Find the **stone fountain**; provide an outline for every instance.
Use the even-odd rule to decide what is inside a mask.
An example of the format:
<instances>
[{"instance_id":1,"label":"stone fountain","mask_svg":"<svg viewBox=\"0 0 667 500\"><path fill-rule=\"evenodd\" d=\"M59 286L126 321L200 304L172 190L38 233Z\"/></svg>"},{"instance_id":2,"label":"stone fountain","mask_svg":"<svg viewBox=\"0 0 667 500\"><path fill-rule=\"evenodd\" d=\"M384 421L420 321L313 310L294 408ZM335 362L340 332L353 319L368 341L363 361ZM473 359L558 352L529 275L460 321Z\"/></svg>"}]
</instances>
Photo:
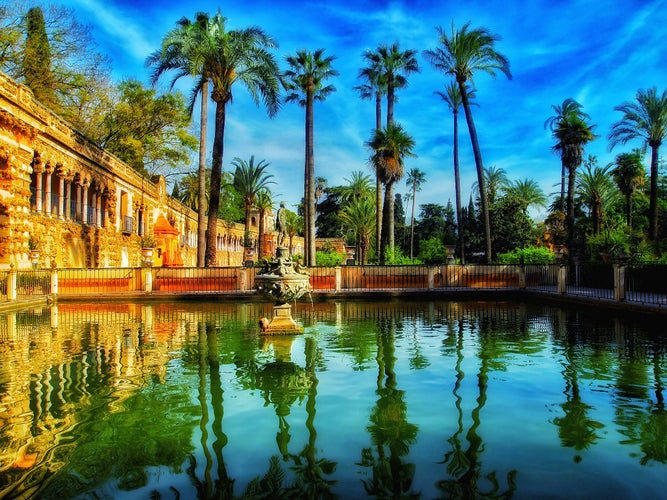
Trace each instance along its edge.
<instances>
[{"instance_id":1,"label":"stone fountain","mask_svg":"<svg viewBox=\"0 0 667 500\"><path fill-rule=\"evenodd\" d=\"M255 287L258 292L275 301L273 309L273 317L270 322L267 318L260 319L259 323L262 334L285 334L302 333L303 329L293 319L291 315L291 306L289 302L297 300L310 290L310 276L300 264L291 260L286 247L279 246L276 251L276 258L265 263L259 273L255 278Z\"/></svg>"}]
</instances>

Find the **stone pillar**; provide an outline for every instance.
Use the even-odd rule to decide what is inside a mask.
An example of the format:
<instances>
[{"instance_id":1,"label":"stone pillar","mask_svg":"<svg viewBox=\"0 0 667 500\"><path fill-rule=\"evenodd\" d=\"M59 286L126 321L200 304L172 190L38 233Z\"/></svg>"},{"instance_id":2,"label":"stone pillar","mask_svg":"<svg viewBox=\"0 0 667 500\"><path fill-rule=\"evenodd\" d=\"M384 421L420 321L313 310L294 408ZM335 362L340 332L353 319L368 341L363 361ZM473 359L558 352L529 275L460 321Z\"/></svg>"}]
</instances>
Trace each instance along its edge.
<instances>
[{"instance_id":1,"label":"stone pillar","mask_svg":"<svg viewBox=\"0 0 667 500\"><path fill-rule=\"evenodd\" d=\"M567 284L567 273L568 267L564 265L560 265L558 269L558 273L557 284L558 293L565 294L567 290L566 288Z\"/></svg>"},{"instance_id":2,"label":"stone pillar","mask_svg":"<svg viewBox=\"0 0 667 500\"><path fill-rule=\"evenodd\" d=\"M519 288L521 289L525 289L526 287L526 272L525 265L522 264L517 267L518 280Z\"/></svg>"},{"instance_id":3,"label":"stone pillar","mask_svg":"<svg viewBox=\"0 0 667 500\"><path fill-rule=\"evenodd\" d=\"M53 266L51 273L51 292L52 294L57 296L58 294L58 276L57 269Z\"/></svg>"},{"instance_id":4,"label":"stone pillar","mask_svg":"<svg viewBox=\"0 0 667 500\"><path fill-rule=\"evenodd\" d=\"M71 219L72 214L71 213L72 186L72 181L71 179L66 182L65 189L65 210L64 215L67 220Z\"/></svg>"},{"instance_id":5,"label":"stone pillar","mask_svg":"<svg viewBox=\"0 0 667 500\"><path fill-rule=\"evenodd\" d=\"M435 284L435 267L430 266L428 269L428 289L432 291L435 287L434 282Z\"/></svg>"},{"instance_id":6,"label":"stone pillar","mask_svg":"<svg viewBox=\"0 0 667 500\"><path fill-rule=\"evenodd\" d=\"M36 206L35 208L37 212L42 212L43 207L42 202L43 193L42 186L42 170L35 170L36 182L36 187L35 200Z\"/></svg>"},{"instance_id":7,"label":"stone pillar","mask_svg":"<svg viewBox=\"0 0 667 500\"><path fill-rule=\"evenodd\" d=\"M336 292L340 292L342 288L342 270L340 266L336 266L335 269L335 290Z\"/></svg>"},{"instance_id":8,"label":"stone pillar","mask_svg":"<svg viewBox=\"0 0 667 500\"><path fill-rule=\"evenodd\" d=\"M81 199L81 221L83 225L88 223L87 211L88 207L87 199L88 195L88 182L85 180L82 186Z\"/></svg>"},{"instance_id":9,"label":"stone pillar","mask_svg":"<svg viewBox=\"0 0 667 500\"><path fill-rule=\"evenodd\" d=\"M60 176L59 179L59 192L58 211L58 215L61 219L65 217L65 202L66 200L64 195L65 183L64 177Z\"/></svg>"},{"instance_id":10,"label":"stone pillar","mask_svg":"<svg viewBox=\"0 0 667 500\"><path fill-rule=\"evenodd\" d=\"M51 213L51 187L52 175L53 169L50 162L46 166L45 175L44 198L45 209L44 212L45 214L50 215Z\"/></svg>"},{"instance_id":11,"label":"stone pillar","mask_svg":"<svg viewBox=\"0 0 667 500\"><path fill-rule=\"evenodd\" d=\"M12 264L9 272L7 278L7 298L9 301L13 301L17 299L17 273Z\"/></svg>"},{"instance_id":12,"label":"stone pillar","mask_svg":"<svg viewBox=\"0 0 667 500\"><path fill-rule=\"evenodd\" d=\"M625 301L625 276L626 266L623 264L613 264L614 282L614 299L617 301Z\"/></svg>"}]
</instances>

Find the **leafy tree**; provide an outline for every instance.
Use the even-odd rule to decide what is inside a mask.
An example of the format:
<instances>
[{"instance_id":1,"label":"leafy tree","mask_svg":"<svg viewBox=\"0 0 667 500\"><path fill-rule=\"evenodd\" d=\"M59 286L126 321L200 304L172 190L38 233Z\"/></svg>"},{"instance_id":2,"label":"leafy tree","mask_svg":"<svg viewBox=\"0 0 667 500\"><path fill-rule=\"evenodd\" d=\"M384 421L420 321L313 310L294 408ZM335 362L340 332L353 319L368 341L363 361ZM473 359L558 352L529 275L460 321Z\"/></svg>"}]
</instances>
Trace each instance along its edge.
<instances>
[{"instance_id":1,"label":"leafy tree","mask_svg":"<svg viewBox=\"0 0 667 500\"><path fill-rule=\"evenodd\" d=\"M118 85L119 96L117 104L108 112L96 139L102 147L111 152L143 175L152 175L181 165L188 162L190 153L196 149L197 140L188 132L189 120L184 96L179 93L170 93L157 96L155 89L147 89L137 80L127 80Z\"/></svg>"},{"instance_id":2,"label":"leafy tree","mask_svg":"<svg viewBox=\"0 0 667 500\"><path fill-rule=\"evenodd\" d=\"M618 144L624 144L630 141L638 139L651 148L650 185L650 198L649 207L650 217L649 236L653 241L658 239L658 189L659 149L667 134L667 89L659 96L656 86L647 90L639 89L636 95L636 102L626 102L614 108L617 111L623 113L623 117L612 125L609 135L610 150Z\"/></svg>"},{"instance_id":3,"label":"leafy tree","mask_svg":"<svg viewBox=\"0 0 667 500\"><path fill-rule=\"evenodd\" d=\"M595 138L593 131L594 126L589 123L589 116L583 112L579 103L570 98L565 100L561 106L551 106L557 114L548 119L546 124L551 128L553 136L557 141L552 149L561 155L562 168L568 172L568 184L566 204L567 230L567 245L570 252L574 252L575 232L575 203L576 171L583 161L584 146Z\"/></svg>"},{"instance_id":4,"label":"leafy tree","mask_svg":"<svg viewBox=\"0 0 667 500\"><path fill-rule=\"evenodd\" d=\"M295 101L305 108L306 133L305 144L304 201L305 229L305 265L309 267L315 265L315 181L314 156L314 101L324 101L328 95L336 90L333 85L325 85L324 81L339 74L332 66L335 56L324 57L324 49L320 48L312 52L300 49L295 55L286 57L289 68L282 74L282 84L287 92L286 102Z\"/></svg>"},{"instance_id":5,"label":"leafy tree","mask_svg":"<svg viewBox=\"0 0 667 500\"><path fill-rule=\"evenodd\" d=\"M439 264L447 262L448 254L447 250L441 239L436 238L430 238L420 242L418 259L427 264Z\"/></svg>"},{"instance_id":6,"label":"leafy tree","mask_svg":"<svg viewBox=\"0 0 667 500\"><path fill-rule=\"evenodd\" d=\"M337 238L343 236L342 229L342 225L339 214L345 204L342 200L342 187L338 186L334 186L326 188L325 193L325 198L318 204L317 227L317 237L322 238Z\"/></svg>"},{"instance_id":7,"label":"leafy tree","mask_svg":"<svg viewBox=\"0 0 667 500\"><path fill-rule=\"evenodd\" d=\"M274 176L265 172L270 164L262 160L255 165L254 154L247 162L237 157L231 162L235 169L233 176L233 184L235 189L241 196L243 200L245 211L244 242L244 247L249 247L250 221L251 209L255 203L258 193L268 188L268 185L274 183L270 179Z\"/></svg>"},{"instance_id":8,"label":"leafy tree","mask_svg":"<svg viewBox=\"0 0 667 500\"><path fill-rule=\"evenodd\" d=\"M226 30L227 19L218 12L213 18L205 14L197 15L197 23L201 24L196 36L190 39L197 44L197 50L182 46L178 37L170 37L169 32L164 39L160 51L150 60L156 67L154 76L173 69L185 75L200 74L201 81L206 80L212 85L211 98L216 103L214 140L213 144L209 209L207 224L206 265L215 267L218 211L220 204L224 139L227 105L232 100L234 83L240 82L245 86L256 105L261 101L267 109L269 116L274 116L279 108L279 69L271 50L278 46L273 38L257 27L235 30ZM180 56L188 57L191 61L190 66L179 60ZM202 86L197 84L194 91L200 91Z\"/></svg>"},{"instance_id":9,"label":"leafy tree","mask_svg":"<svg viewBox=\"0 0 667 500\"><path fill-rule=\"evenodd\" d=\"M420 205L420 211L416 225L415 230L418 242L424 241L429 239L434 238L444 243L445 233L445 218L446 210L445 206L439 204L430 203ZM421 252L420 242L417 254Z\"/></svg>"},{"instance_id":10,"label":"leafy tree","mask_svg":"<svg viewBox=\"0 0 667 500\"><path fill-rule=\"evenodd\" d=\"M31 87L39 88L35 95L53 111L66 120L87 137L97 130L103 118L104 113L110 106L109 94L112 90L109 59L95 51L96 46L91 35L90 27L78 22L73 9L54 4L36 7L35 3L8 0L0 6L0 70L14 79ZM42 14L43 28L38 30L47 37L45 41L39 34L40 41L35 47L35 21L39 10ZM39 58L37 65L31 62L35 57ZM48 45L48 57L43 53Z\"/></svg>"},{"instance_id":11,"label":"leafy tree","mask_svg":"<svg viewBox=\"0 0 667 500\"><path fill-rule=\"evenodd\" d=\"M522 211L523 202L515 196L510 195L506 195L502 197L493 205L491 213L491 222L493 229L493 248L494 254L509 252L515 249L525 247L531 243L532 239L532 221L529 216Z\"/></svg>"},{"instance_id":12,"label":"leafy tree","mask_svg":"<svg viewBox=\"0 0 667 500\"><path fill-rule=\"evenodd\" d=\"M394 204L393 185L403 177L403 166L405 158L409 156L416 156L413 152L414 144L414 139L399 125L392 123L383 129L374 132L373 136L367 144L372 151L371 163L381 171L381 178L385 187L383 218L382 240L380 246L380 264L385 264L387 248L393 252L394 248Z\"/></svg>"},{"instance_id":13,"label":"leafy tree","mask_svg":"<svg viewBox=\"0 0 667 500\"><path fill-rule=\"evenodd\" d=\"M507 77L511 78L509 63L506 57L495 50L494 46L499 37L492 34L485 28L469 29L470 23L466 23L459 31L452 25L451 35L447 35L442 28L438 27L440 48L424 51L424 56L436 69L454 77L458 85L470 136L475 160L486 244L486 260L490 263L492 259L491 228L487 195L485 184L483 162L476 129L472 115L467 83L472 81L475 73L484 72L494 76L496 70L503 72Z\"/></svg>"},{"instance_id":14,"label":"leafy tree","mask_svg":"<svg viewBox=\"0 0 667 500\"><path fill-rule=\"evenodd\" d=\"M616 156L614 167L611 171L612 177L618 188L625 198L625 207L626 225L632 229L632 196L640 185L643 183L645 172L643 164L643 152L640 150L636 150L631 153L622 153Z\"/></svg>"}]
</instances>

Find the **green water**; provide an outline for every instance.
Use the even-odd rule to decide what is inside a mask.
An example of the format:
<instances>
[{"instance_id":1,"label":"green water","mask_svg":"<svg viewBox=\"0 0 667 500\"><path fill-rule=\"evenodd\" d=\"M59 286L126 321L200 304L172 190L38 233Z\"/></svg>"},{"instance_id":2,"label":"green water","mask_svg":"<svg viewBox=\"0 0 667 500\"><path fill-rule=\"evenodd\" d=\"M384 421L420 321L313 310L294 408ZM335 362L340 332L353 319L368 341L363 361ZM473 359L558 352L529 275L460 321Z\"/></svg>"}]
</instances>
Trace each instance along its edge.
<instances>
[{"instance_id":1,"label":"green water","mask_svg":"<svg viewBox=\"0 0 667 500\"><path fill-rule=\"evenodd\" d=\"M297 304L295 315L306 331L300 336L260 337L257 319L272 314L269 304L78 304L0 317L0 498L327 498L400 497L423 498L660 498L667 489L667 414L663 400L667 365L667 337L662 322L527 304L440 301L430 302Z\"/></svg>"}]
</instances>

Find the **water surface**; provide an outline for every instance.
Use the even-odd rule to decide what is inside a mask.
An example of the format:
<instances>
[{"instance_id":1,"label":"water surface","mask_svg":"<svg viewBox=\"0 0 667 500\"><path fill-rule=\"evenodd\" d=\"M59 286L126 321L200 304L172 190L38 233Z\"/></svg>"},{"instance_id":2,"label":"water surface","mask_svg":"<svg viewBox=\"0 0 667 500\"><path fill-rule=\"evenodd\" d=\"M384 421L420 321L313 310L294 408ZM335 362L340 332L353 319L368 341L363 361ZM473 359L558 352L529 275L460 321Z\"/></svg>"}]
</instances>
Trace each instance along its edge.
<instances>
[{"instance_id":1,"label":"water surface","mask_svg":"<svg viewBox=\"0 0 667 500\"><path fill-rule=\"evenodd\" d=\"M302 497L525 498L658 498L667 488L667 414L664 403L667 340L657 320L618 318L586 311L513 303L403 301L394 303L356 302L297 305L295 315L305 329L305 335L261 337L256 320L271 313L270 304L62 304L54 308L0 316L0 498L207 498Z\"/></svg>"}]
</instances>

